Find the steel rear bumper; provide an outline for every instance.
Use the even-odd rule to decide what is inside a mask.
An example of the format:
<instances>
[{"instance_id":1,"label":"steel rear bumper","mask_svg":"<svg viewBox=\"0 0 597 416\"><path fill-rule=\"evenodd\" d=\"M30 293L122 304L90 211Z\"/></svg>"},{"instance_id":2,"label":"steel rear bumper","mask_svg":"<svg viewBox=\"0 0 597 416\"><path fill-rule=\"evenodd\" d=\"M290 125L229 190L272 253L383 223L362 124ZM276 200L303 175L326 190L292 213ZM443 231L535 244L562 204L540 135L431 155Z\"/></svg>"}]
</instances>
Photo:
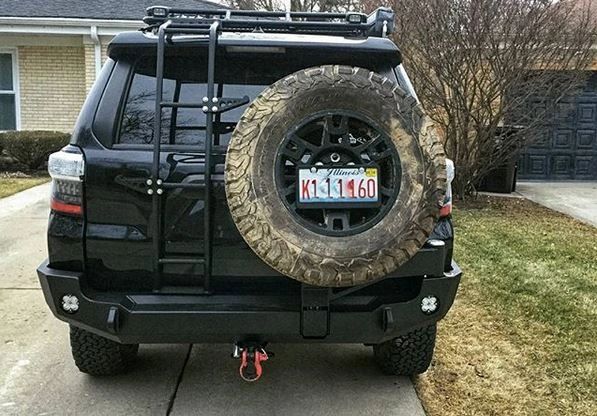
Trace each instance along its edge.
<instances>
[{"instance_id":1,"label":"steel rear bumper","mask_svg":"<svg viewBox=\"0 0 597 416\"><path fill-rule=\"evenodd\" d=\"M218 296L214 295L123 294L97 295L87 295L81 288L81 273L52 269L45 261L37 270L45 298L53 313L61 320L122 343L183 343L234 342L246 339L282 342L377 343L414 329L434 323L445 316L452 304L460 281L461 271L453 262L453 270L442 277L423 278L418 295L407 301L380 305L370 310L346 307L335 311L333 299L326 305L320 291L315 288L315 296L308 295L308 289L290 299L268 296L258 299L253 295ZM431 294L439 299L439 309L429 316L421 311L421 299ZM68 313L62 309L62 298L66 295L75 295L79 300L79 309L74 313Z\"/></svg>"}]
</instances>

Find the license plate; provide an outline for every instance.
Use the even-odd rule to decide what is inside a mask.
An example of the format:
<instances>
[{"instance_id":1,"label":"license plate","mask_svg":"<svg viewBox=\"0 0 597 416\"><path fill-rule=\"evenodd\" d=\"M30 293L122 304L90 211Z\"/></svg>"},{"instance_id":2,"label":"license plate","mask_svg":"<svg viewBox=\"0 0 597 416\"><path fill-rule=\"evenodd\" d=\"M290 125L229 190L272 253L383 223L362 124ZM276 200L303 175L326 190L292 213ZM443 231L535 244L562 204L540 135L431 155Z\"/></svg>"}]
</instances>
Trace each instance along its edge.
<instances>
[{"instance_id":1,"label":"license plate","mask_svg":"<svg viewBox=\"0 0 597 416\"><path fill-rule=\"evenodd\" d=\"M304 206L310 206L316 204L320 204L325 206L337 204L353 203L369 205L378 203L379 198L378 183L378 169L374 167L358 167L324 168L311 167L299 169L298 194L298 203Z\"/></svg>"}]
</instances>

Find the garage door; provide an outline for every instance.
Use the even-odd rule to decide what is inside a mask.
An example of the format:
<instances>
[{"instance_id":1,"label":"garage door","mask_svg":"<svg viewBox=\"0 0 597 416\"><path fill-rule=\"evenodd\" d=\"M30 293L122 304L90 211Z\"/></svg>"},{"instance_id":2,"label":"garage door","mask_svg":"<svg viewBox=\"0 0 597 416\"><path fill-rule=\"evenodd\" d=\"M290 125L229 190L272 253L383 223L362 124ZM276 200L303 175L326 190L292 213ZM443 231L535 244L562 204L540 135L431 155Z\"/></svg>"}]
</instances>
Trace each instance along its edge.
<instances>
[{"instance_id":1,"label":"garage door","mask_svg":"<svg viewBox=\"0 0 597 416\"><path fill-rule=\"evenodd\" d=\"M593 72L585 88L578 95L564 98L557 103L541 103L548 106L552 114L541 134L539 139L525 149L519 162L518 177L522 179L569 180L597 180L597 72Z\"/></svg>"}]
</instances>

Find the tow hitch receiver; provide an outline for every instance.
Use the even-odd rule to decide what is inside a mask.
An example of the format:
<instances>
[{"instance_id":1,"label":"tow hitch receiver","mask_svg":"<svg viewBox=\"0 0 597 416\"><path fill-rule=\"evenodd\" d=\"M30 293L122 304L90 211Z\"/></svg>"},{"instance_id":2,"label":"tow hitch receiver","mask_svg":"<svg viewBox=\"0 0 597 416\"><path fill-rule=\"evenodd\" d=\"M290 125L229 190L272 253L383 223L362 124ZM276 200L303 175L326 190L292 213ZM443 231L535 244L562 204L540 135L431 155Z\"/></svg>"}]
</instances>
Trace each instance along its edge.
<instances>
[{"instance_id":1,"label":"tow hitch receiver","mask_svg":"<svg viewBox=\"0 0 597 416\"><path fill-rule=\"evenodd\" d=\"M251 382L257 381L261 377L263 370L261 362L268 360L270 355L262 346L254 345L245 345L243 346L235 345L233 354L233 358L239 358L241 361L239 369L240 376L244 381Z\"/></svg>"}]
</instances>

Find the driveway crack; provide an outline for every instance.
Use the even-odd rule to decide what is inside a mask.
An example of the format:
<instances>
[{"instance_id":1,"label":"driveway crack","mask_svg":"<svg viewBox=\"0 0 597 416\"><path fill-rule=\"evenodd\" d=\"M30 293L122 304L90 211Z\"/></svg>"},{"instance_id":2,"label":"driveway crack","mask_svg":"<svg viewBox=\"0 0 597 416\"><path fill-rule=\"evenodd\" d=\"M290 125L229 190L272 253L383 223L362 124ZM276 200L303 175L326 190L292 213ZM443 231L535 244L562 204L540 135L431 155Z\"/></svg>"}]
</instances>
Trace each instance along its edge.
<instances>
[{"instance_id":1,"label":"driveway crack","mask_svg":"<svg viewBox=\"0 0 597 416\"><path fill-rule=\"evenodd\" d=\"M188 350L186 355L181 369L177 379L176 384L172 393L169 399L168 405L166 413L166 416L170 415L173 409L174 404L179 387L183 379L184 373L191 355L193 344L189 344Z\"/></svg>"}]
</instances>

